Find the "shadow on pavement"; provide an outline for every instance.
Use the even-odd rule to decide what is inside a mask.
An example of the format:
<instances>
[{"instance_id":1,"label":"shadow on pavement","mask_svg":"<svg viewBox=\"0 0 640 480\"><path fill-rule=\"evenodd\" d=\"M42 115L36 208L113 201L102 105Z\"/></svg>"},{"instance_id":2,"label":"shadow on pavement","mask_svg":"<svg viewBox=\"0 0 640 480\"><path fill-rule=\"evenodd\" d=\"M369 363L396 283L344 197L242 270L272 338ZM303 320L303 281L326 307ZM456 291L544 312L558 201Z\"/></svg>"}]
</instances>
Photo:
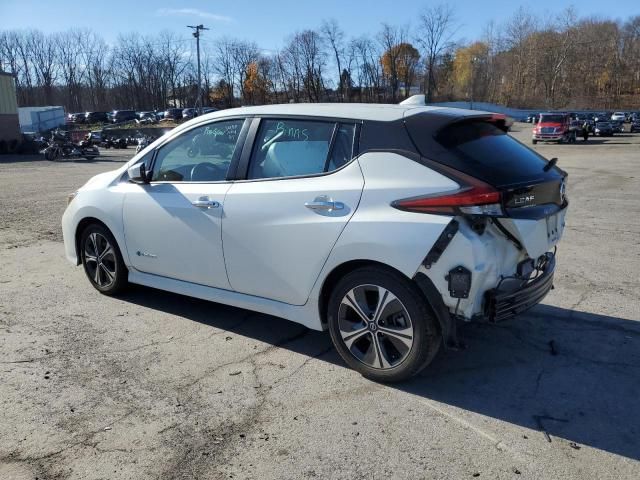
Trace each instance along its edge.
<instances>
[{"instance_id":1,"label":"shadow on pavement","mask_svg":"<svg viewBox=\"0 0 640 480\"><path fill-rule=\"evenodd\" d=\"M634 459L640 459L640 322L541 305L511 322L497 325L483 324L466 324L461 330L462 339L467 345L467 350L441 352L433 363L419 376L408 382L388 386L405 392L541 432L552 443L556 437ZM338 365L344 365L331 345L329 334L309 330L282 319L143 287L136 286L123 300L195 321Z\"/></svg>"}]
</instances>

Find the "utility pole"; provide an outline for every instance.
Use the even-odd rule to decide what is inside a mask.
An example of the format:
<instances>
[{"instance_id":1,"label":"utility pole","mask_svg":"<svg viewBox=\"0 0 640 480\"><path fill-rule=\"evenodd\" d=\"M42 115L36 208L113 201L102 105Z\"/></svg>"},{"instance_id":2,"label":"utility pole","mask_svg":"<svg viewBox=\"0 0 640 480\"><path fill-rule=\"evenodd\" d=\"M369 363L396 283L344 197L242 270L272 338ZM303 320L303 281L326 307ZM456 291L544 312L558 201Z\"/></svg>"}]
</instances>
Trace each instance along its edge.
<instances>
[{"instance_id":1,"label":"utility pole","mask_svg":"<svg viewBox=\"0 0 640 480\"><path fill-rule=\"evenodd\" d=\"M197 67L198 73L197 75L198 79L198 83L196 105L197 111L199 116L201 113L201 100L202 96L201 91L201 73L200 50L200 32L204 30L210 30L201 24L194 26L188 26L186 27L196 30L191 34L196 38L197 48Z\"/></svg>"},{"instance_id":2,"label":"utility pole","mask_svg":"<svg viewBox=\"0 0 640 480\"><path fill-rule=\"evenodd\" d=\"M475 77L475 66L477 62L478 64L479 58L475 56L470 59L471 68L471 72L470 101L470 109L473 110L473 99L474 95Z\"/></svg>"}]
</instances>

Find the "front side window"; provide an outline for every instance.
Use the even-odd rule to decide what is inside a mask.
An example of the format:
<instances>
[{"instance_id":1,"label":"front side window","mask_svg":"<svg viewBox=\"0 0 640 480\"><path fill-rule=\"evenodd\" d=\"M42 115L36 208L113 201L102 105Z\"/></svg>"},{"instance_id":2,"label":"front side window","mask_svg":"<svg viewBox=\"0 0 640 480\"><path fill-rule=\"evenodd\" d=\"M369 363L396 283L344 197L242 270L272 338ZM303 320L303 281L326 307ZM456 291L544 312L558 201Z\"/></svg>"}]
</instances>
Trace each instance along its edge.
<instances>
[{"instance_id":1,"label":"front side window","mask_svg":"<svg viewBox=\"0 0 640 480\"><path fill-rule=\"evenodd\" d=\"M264 119L261 123L251 160L248 178L253 179L286 177L312 175L331 171L341 167L351 160L353 152L354 125L330 122L284 119Z\"/></svg>"},{"instance_id":2,"label":"front side window","mask_svg":"<svg viewBox=\"0 0 640 480\"><path fill-rule=\"evenodd\" d=\"M222 181L226 179L227 172L236 148L244 120L231 120L212 123L189 130L163 146L158 150L154 164L152 181L199 182Z\"/></svg>"}]
</instances>

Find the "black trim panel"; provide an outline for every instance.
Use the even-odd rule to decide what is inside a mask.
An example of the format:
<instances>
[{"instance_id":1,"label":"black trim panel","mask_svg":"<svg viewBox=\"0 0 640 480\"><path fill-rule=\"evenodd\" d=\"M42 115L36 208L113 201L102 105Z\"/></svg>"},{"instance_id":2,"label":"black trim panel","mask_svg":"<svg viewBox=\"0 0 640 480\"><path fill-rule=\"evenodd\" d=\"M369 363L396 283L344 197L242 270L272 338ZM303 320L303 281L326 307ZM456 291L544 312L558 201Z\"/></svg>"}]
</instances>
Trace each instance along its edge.
<instances>
[{"instance_id":1,"label":"black trim panel","mask_svg":"<svg viewBox=\"0 0 640 480\"><path fill-rule=\"evenodd\" d=\"M228 180L241 180L246 179L249 163L253 148L253 146L258 130L260 123L260 118L256 117L253 117L247 131L244 144L242 148L242 152L232 176Z\"/></svg>"},{"instance_id":2,"label":"black trim panel","mask_svg":"<svg viewBox=\"0 0 640 480\"><path fill-rule=\"evenodd\" d=\"M459 224L456 220L452 219L442 232L423 261L424 268L431 269L432 264L436 263L456 234L459 228Z\"/></svg>"}]
</instances>

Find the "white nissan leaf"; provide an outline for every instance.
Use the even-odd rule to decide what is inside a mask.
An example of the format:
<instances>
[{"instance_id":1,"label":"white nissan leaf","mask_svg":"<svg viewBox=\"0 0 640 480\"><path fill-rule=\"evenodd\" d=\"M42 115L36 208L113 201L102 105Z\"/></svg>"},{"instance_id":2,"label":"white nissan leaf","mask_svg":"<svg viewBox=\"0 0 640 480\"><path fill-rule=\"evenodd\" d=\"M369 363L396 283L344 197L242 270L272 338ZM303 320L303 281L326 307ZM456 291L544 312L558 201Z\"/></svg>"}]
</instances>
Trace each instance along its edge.
<instances>
[{"instance_id":1,"label":"white nissan leaf","mask_svg":"<svg viewBox=\"0 0 640 480\"><path fill-rule=\"evenodd\" d=\"M129 282L279 316L318 330L328 330L339 354L350 367L377 381L399 381L417 373L433 359L440 346L456 347L456 324L458 320L501 322L539 303L553 286L556 245L562 235L568 202L565 195L566 173L508 135L505 117L476 111L405 105L305 104L236 108L195 118L155 141L121 168L95 177L71 196L62 220L67 259L83 267L92 286L108 296L120 292Z\"/></svg>"}]
</instances>

